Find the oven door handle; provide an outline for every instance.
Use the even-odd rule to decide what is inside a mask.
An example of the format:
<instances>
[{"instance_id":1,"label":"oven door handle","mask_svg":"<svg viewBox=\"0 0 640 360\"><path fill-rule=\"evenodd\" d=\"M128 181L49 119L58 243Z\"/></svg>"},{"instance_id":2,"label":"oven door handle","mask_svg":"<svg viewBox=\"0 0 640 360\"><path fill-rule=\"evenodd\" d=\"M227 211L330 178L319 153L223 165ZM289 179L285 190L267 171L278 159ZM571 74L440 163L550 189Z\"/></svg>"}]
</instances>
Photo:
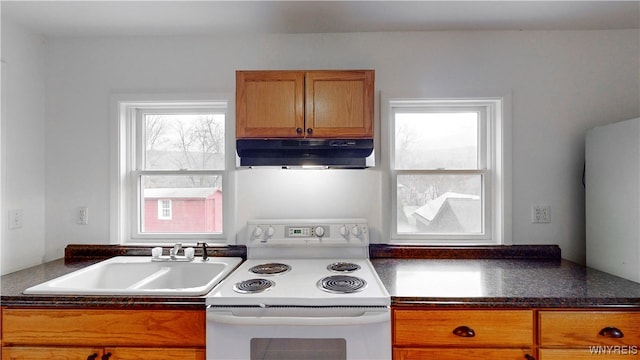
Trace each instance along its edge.
<instances>
[{"instance_id":1,"label":"oven door handle","mask_svg":"<svg viewBox=\"0 0 640 360\"><path fill-rule=\"evenodd\" d=\"M212 311L208 311L206 316L208 322L220 323L234 325L295 325L318 326L333 326L356 325L370 324L386 322L390 322L390 311L378 312L364 312L358 316L338 317L297 317L275 316L236 316L229 312Z\"/></svg>"}]
</instances>

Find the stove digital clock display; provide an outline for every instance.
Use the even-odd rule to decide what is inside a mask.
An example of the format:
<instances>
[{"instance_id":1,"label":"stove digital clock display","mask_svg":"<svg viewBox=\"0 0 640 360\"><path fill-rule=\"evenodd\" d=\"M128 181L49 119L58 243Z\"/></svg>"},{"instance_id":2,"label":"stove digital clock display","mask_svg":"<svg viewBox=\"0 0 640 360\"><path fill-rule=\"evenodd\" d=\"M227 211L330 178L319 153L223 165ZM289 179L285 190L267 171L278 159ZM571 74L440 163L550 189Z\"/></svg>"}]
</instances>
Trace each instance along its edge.
<instances>
[{"instance_id":1,"label":"stove digital clock display","mask_svg":"<svg viewBox=\"0 0 640 360\"><path fill-rule=\"evenodd\" d=\"M310 228L308 227L288 227L287 233L289 238L290 237L309 237L310 235Z\"/></svg>"}]
</instances>

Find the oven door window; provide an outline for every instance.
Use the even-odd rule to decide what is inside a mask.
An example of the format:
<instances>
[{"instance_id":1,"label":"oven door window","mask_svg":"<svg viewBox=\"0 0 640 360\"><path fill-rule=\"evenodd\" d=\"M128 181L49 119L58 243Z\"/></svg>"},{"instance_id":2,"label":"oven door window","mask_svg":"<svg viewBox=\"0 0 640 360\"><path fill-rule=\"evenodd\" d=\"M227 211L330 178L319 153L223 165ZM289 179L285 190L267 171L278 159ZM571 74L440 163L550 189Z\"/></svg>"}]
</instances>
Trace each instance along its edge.
<instances>
[{"instance_id":1,"label":"oven door window","mask_svg":"<svg viewBox=\"0 0 640 360\"><path fill-rule=\"evenodd\" d=\"M278 338L254 338L250 340L251 353L250 360L256 360L260 359L269 360L323 360L327 359L338 360L347 360L346 339L324 339Z\"/></svg>"}]
</instances>

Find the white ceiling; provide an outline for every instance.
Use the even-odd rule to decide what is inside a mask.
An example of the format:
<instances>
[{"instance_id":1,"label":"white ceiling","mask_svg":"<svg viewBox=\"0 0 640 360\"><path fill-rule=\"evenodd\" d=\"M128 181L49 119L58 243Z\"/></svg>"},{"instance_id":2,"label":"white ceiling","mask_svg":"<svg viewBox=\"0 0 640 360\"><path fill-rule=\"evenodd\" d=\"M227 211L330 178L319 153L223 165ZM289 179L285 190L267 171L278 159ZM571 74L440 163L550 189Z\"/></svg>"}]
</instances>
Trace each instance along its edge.
<instances>
[{"instance_id":1,"label":"white ceiling","mask_svg":"<svg viewBox=\"0 0 640 360\"><path fill-rule=\"evenodd\" d=\"M178 1L124 1L120 0L102 1L45 1L1 0L1 19L11 19L35 32L50 36L115 36L148 35L203 35L215 33L306 33L449 30L587 30L640 28L640 1L388 1Z\"/></svg>"}]
</instances>

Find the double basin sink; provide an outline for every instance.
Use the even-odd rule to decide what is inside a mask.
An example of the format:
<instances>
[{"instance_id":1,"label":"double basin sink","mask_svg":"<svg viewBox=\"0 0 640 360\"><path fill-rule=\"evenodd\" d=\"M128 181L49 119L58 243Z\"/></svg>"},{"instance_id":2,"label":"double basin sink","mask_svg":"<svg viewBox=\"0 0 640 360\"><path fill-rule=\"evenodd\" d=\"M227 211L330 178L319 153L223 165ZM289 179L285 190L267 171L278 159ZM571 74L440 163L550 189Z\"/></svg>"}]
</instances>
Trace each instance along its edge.
<instances>
[{"instance_id":1,"label":"double basin sink","mask_svg":"<svg viewBox=\"0 0 640 360\"><path fill-rule=\"evenodd\" d=\"M92 265L29 288L24 291L25 294L62 295L148 295L175 296L197 296L206 294L238 266L242 259L235 257L211 257L205 261L196 258L190 261L153 261L151 257L129 256L119 256Z\"/></svg>"}]
</instances>

